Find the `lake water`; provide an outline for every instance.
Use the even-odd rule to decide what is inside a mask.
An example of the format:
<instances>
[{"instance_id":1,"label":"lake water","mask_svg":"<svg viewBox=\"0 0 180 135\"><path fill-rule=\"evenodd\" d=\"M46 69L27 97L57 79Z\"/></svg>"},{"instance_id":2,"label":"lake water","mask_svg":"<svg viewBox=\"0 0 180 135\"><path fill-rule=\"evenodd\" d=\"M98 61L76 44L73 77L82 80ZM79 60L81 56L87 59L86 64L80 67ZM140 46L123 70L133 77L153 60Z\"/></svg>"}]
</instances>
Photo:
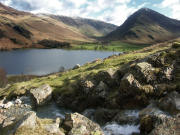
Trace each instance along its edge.
<instances>
[{"instance_id":1,"label":"lake water","mask_svg":"<svg viewBox=\"0 0 180 135\"><path fill-rule=\"evenodd\" d=\"M45 75L51 73L60 71L60 67L64 67L66 69L72 68L75 66L74 65L78 64L82 65L88 62L90 62L98 58L102 59L114 54L118 54L117 52L99 51L79 50L73 50L53 49L29 49L25 50L16 50L10 51L0 52L0 67L5 69L8 74L11 75L25 74L38 75Z\"/></svg>"}]
</instances>

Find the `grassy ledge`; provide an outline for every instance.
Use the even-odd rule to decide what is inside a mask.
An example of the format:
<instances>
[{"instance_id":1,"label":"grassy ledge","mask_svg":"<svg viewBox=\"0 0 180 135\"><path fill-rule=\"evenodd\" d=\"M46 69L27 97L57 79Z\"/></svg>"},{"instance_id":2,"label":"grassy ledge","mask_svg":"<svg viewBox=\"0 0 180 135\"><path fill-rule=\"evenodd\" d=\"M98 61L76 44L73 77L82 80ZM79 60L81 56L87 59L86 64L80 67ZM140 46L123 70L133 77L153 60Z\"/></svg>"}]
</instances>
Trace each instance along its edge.
<instances>
[{"instance_id":1,"label":"grassy ledge","mask_svg":"<svg viewBox=\"0 0 180 135\"><path fill-rule=\"evenodd\" d=\"M142 49L143 48L148 46L150 45L143 45L131 44L118 41L114 41L106 45L104 45L96 43L88 43L87 45L87 43L79 45L72 45L70 49L75 50L92 50L107 51L122 52L126 52L136 50Z\"/></svg>"}]
</instances>

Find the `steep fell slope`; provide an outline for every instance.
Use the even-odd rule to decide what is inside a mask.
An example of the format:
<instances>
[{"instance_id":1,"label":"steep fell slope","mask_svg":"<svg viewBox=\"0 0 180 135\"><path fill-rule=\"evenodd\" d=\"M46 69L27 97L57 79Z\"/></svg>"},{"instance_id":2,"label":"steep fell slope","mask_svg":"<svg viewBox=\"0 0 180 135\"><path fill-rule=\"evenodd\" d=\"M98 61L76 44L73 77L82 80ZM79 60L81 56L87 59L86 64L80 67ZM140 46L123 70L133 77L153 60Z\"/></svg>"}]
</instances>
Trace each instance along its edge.
<instances>
[{"instance_id":1,"label":"steep fell slope","mask_svg":"<svg viewBox=\"0 0 180 135\"><path fill-rule=\"evenodd\" d=\"M109 40L123 40L128 42L139 43L153 43L171 39L175 38L179 36L180 36L180 21L173 19L167 17L157 12L147 8L142 8L129 17L123 24L114 31L107 35L104 39Z\"/></svg>"}]
</instances>

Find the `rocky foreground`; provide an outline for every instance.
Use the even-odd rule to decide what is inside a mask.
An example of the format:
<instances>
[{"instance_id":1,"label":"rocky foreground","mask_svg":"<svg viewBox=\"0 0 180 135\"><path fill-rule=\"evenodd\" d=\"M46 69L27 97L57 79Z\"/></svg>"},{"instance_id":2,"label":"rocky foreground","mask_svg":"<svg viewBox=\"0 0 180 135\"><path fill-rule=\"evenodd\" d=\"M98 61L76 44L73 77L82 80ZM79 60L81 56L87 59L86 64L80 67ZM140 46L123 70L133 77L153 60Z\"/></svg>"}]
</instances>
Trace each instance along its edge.
<instances>
[{"instance_id":1,"label":"rocky foreground","mask_svg":"<svg viewBox=\"0 0 180 135\"><path fill-rule=\"evenodd\" d=\"M131 134L154 135L180 135L180 61L180 44L176 42L172 43L167 43L167 47L157 46L163 48L155 51L156 47L151 47L134 53L133 57L137 58L126 61L131 58L129 53L118 56L113 56L105 60L100 64L99 61L95 61L96 65L87 67L88 73L83 77L81 71L84 67L79 67L72 70L70 74L76 73L73 79L66 78L62 84L55 84L51 82L59 77L53 79L54 76L50 76L45 78L21 83L14 84L3 89L2 98L0 102L0 134L5 135L11 134L20 135L36 135L55 134L59 135L63 134L72 135L103 135L102 125L108 122L115 122L121 124L130 124L139 125L140 132L135 132ZM66 114L65 118L48 119L36 117L36 109L41 106L46 106L46 104L52 100L56 102L60 107L64 107L80 113L72 113ZM108 60L112 59L110 62L123 57L127 58L125 62L118 63L114 66L105 70L101 70L95 73L89 71L101 67L103 62L104 66ZM138 110L138 116L130 115L125 115L127 109ZM82 115L85 110L90 108L94 108L94 111L90 113L86 113L86 117ZM143 52L149 54L142 57L138 56ZM81 72L81 76L77 76L77 72Z\"/></svg>"}]
</instances>

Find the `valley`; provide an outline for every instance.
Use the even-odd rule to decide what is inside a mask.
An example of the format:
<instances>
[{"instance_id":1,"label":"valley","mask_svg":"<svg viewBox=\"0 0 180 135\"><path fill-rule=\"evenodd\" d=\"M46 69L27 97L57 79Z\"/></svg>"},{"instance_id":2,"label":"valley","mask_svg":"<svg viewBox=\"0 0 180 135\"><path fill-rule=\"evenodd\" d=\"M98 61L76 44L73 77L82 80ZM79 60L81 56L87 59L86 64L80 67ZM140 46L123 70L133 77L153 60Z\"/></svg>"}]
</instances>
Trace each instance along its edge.
<instances>
[{"instance_id":1,"label":"valley","mask_svg":"<svg viewBox=\"0 0 180 135\"><path fill-rule=\"evenodd\" d=\"M77 17L73 17L44 13L35 14L18 10L0 3L0 109L0 135L179 135L180 131L180 72L179 68L180 56L180 21L165 16L149 8L140 8L128 17L123 24L119 26L101 21L92 19ZM23 6L23 1L19 6Z\"/></svg>"}]
</instances>

